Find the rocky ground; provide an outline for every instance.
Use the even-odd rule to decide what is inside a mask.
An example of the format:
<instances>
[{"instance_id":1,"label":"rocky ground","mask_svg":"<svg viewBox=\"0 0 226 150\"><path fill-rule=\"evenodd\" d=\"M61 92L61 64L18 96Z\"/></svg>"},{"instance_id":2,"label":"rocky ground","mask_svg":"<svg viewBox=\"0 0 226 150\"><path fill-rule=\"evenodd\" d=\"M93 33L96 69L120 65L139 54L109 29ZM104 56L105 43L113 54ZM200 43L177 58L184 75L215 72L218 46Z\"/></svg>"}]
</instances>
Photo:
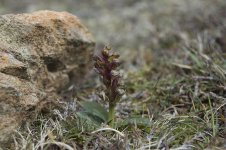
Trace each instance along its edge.
<instances>
[{"instance_id":1,"label":"rocky ground","mask_svg":"<svg viewBox=\"0 0 226 150\"><path fill-rule=\"evenodd\" d=\"M95 136L90 133L98 128L82 124L76 120L78 116L70 115L81 108L73 107L75 103L65 104L65 110L54 110L55 118L40 115L35 123L27 125L28 131L21 130L17 131L19 136L14 141L19 148L34 147L38 149L41 144L50 142L52 140L63 143L65 145L55 144L49 144L49 147L58 145L58 148L67 145L74 148L81 149L84 145L90 148L99 148L105 149L109 147L116 149L115 144L127 149L211 149L225 149L226 140L225 133L226 124L225 91L226 67L225 63L226 41L226 4L225 0L142 0L138 1L134 0L97 0L93 1L87 0L21 0L17 2L13 0L0 0L0 14L13 13L30 12L41 9L45 9L61 11L67 11L74 14L80 18L83 23L95 37L97 43L96 47L96 51L102 49L104 45L109 45L121 54L122 65L121 70L126 87L127 95L123 97L122 103L118 107L118 120L130 117L149 118L152 124L147 127L142 123L137 125L130 122L130 126L123 125L116 129L125 133L126 138L119 137L112 133L100 133ZM99 80L91 74L86 83L78 88L76 94L72 97L78 101L87 100L92 100L99 101L97 92L101 86ZM39 132L45 133L46 137L40 136ZM42 131L38 130L42 127Z\"/></svg>"}]
</instances>

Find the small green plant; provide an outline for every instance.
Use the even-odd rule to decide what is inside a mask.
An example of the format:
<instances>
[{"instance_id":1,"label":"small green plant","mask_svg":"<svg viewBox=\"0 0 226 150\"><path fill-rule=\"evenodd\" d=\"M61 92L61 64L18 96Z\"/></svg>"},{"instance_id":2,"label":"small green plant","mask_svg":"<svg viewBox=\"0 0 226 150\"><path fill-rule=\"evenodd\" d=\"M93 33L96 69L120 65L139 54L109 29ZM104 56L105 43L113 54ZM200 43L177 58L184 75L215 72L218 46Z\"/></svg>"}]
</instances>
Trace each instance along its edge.
<instances>
[{"instance_id":1,"label":"small green plant","mask_svg":"<svg viewBox=\"0 0 226 150\"><path fill-rule=\"evenodd\" d=\"M115 109L116 105L120 100L123 93L123 90L121 89L120 78L121 78L117 70L117 69L120 65L119 59L119 55L112 52L111 53L111 48L106 47L101 51L100 55L98 55L94 56L94 60L95 62L94 66L96 71L101 77L102 80L105 87L105 91L106 97L108 101L109 107L108 114L109 124L112 125L113 125L115 116Z\"/></svg>"}]
</instances>

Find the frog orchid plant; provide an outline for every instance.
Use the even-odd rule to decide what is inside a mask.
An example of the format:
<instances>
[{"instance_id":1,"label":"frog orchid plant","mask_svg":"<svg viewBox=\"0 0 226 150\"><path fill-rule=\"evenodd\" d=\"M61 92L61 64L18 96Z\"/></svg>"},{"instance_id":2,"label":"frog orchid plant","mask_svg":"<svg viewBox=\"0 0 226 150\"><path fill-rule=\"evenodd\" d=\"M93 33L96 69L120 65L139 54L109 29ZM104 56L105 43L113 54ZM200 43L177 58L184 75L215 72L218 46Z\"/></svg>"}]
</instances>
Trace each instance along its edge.
<instances>
[{"instance_id":1,"label":"frog orchid plant","mask_svg":"<svg viewBox=\"0 0 226 150\"><path fill-rule=\"evenodd\" d=\"M109 108L108 113L108 117L110 125L112 125L114 121L115 115L115 110L116 104L120 101L122 94L123 96L124 91L121 87L120 81L121 77L118 72L117 69L120 65L119 59L119 55L111 51L111 48L106 47L101 51L100 55L98 55L94 56L94 62L95 60L94 67L96 71L101 77L103 83L105 87L105 92L106 98L108 102Z\"/></svg>"},{"instance_id":2,"label":"frog orchid plant","mask_svg":"<svg viewBox=\"0 0 226 150\"><path fill-rule=\"evenodd\" d=\"M84 110L84 111L77 113L78 116L87 120L91 121L92 126L97 125L96 127L100 126L102 123L106 123L112 127L117 127L129 125L134 124L143 126L147 126L150 125L150 119L148 118L144 118L133 116L131 116L126 119L121 121L119 120L118 119L116 123L115 120L115 109L121 98L124 93L121 82L121 77L119 73L118 68L120 65L119 59L119 55L113 52L112 52L111 48L107 47L105 47L99 54L94 56L94 68L97 73L98 73L105 88L104 89L104 97L101 97L108 102L108 111L101 105L99 103L87 101L80 102L80 104Z\"/></svg>"}]
</instances>

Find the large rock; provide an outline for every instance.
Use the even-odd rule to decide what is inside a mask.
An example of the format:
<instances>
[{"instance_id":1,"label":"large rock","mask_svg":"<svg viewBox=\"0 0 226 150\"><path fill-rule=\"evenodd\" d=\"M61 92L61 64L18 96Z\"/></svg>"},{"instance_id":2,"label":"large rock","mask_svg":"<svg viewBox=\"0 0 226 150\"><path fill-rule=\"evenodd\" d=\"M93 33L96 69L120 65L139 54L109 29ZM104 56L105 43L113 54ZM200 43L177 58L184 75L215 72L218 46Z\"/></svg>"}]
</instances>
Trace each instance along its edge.
<instances>
[{"instance_id":1,"label":"large rock","mask_svg":"<svg viewBox=\"0 0 226 150\"><path fill-rule=\"evenodd\" d=\"M5 140L8 135L29 116L30 112L42 101L48 100L48 97L54 95L70 84L82 80L90 64L90 57L94 49L94 41L91 35L75 16L65 12L41 11L40 11L29 14L22 14L14 15L12 14L0 16L0 142Z\"/></svg>"}]
</instances>

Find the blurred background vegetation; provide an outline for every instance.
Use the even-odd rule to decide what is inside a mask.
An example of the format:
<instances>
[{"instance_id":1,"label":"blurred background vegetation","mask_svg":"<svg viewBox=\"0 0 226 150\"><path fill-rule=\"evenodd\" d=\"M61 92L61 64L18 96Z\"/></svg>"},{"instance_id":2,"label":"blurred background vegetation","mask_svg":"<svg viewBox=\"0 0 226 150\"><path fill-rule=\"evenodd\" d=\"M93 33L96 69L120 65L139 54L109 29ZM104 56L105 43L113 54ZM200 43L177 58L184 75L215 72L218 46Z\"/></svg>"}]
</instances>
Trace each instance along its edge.
<instances>
[{"instance_id":1,"label":"blurred background vegetation","mask_svg":"<svg viewBox=\"0 0 226 150\"><path fill-rule=\"evenodd\" d=\"M224 0L144 0L92 0L94 1L86 0L15 0L0 0L0 14L29 12L46 9L60 11L67 11L78 16L81 20L94 36L97 42L97 49L103 48L103 45L111 45L115 50L120 50L126 61L128 70L135 69L146 64L150 64L151 60L157 59L161 56L166 57L170 57L166 53L178 53L179 45L188 42L191 38L195 38L204 34L211 34L211 38L215 41L215 38L221 37L226 23L226 1Z\"/></svg>"}]
</instances>

